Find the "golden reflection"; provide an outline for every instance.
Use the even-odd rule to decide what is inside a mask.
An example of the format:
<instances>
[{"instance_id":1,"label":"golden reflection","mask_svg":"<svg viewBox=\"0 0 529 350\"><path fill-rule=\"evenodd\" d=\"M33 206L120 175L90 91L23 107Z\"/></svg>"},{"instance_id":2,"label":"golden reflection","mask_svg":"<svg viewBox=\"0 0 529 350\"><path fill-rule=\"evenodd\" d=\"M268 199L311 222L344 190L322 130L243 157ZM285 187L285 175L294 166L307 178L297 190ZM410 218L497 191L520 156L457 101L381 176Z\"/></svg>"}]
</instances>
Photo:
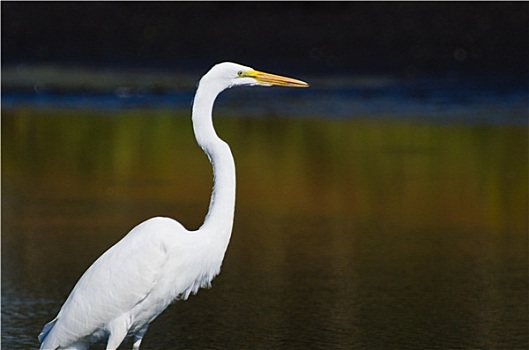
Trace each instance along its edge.
<instances>
[{"instance_id":1,"label":"golden reflection","mask_svg":"<svg viewBox=\"0 0 529 350\"><path fill-rule=\"evenodd\" d=\"M324 217L343 216L357 220L376 220L410 228L445 227L485 228L497 231L524 231L527 227L527 130L521 127L495 126L443 125L404 122L296 120L286 119L251 119L219 117L216 121L219 132L230 144L235 155L238 172L237 207L250 208L278 215L307 215ZM110 116L101 113L39 112L21 111L3 113L3 168L4 186L23 189L32 194L44 193L56 196L88 196L100 199L118 196L124 200L172 201L206 207L211 184L211 173L207 162L196 146L188 118L164 111L149 112L139 111L120 112ZM201 213L189 221L194 225L200 224Z\"/></svg>"}]
</instances>

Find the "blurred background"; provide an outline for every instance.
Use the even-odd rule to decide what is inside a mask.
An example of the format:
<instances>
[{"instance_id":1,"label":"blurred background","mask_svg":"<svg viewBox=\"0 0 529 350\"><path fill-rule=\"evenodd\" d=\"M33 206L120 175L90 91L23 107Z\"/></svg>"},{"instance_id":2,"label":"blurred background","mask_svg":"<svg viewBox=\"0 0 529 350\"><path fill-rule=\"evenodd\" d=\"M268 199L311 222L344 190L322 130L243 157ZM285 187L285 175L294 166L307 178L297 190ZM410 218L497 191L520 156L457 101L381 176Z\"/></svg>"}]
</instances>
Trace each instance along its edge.
<instances>
[{"instance_id":1,"label":"blurred background","mask_svg":"<svg viewBox=\"0 0 529 350\"><path fill-rule=\"evenodd\" d=\"M130 2L122 4L101 2L91 3L32 3L8 2L3 4L2 39L2 64L39 63L64 63L94 66L109 66L138 65L144 67L195 68L201 71L216 61L235 60L276 68L297 67L301 72L344 73L386 72L404 74L419 72L469 72L484 73L497 72L526 73L528 57L527 36L527 4L512 3L500 4L496 3L474 4L470 3L434 4L395 3L377 4L366 2L224 2L214 3Z\"/></svg>"},{"instance_id":2,"label":"blurred background","mask_svg":"<svg viewBox=\"0 0 529 350\"><path fill-rule=\"evenodd\" d=\"M388 349L524 349L529 346L528 259L528 198L529 4L524 2L434 2L2 2L2 344L9 349L37 348L37 336L43 325L54 317L82 272L103 252L139 222L158 215L175 217L189 229L199 228L208 207L212 177L210 165L194 141L189 114L198 79L216 62L231 61L310 82L310 89L244 88L229 90L218 98L214 114L219 135L231 145L239 173L234 233L220 274L212 289L172 306L153 323L142 345L149 349Z\"/></svg>"}]
</instances>

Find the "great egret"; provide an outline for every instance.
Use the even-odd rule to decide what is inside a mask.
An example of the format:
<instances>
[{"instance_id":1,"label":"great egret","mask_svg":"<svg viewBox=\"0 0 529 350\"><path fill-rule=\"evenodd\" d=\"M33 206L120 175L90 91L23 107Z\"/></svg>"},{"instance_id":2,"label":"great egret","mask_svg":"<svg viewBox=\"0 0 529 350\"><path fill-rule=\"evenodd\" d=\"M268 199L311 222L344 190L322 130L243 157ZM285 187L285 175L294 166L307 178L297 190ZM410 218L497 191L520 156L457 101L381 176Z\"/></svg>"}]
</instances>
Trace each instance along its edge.
<instances>
[{"instance_id":1,"label":"great egret","mask_svg":"<svg viewBox=\"0 0 529 350\"><path fill-rule=\"evenodd\" d=\"M235 200L235 165L229 146L216 135L212 119L212 110L216 96L228 87L245 85L307 87L307 82L261 72L235 63L226 62L215 65L200 80L192 108L192 122L197 143L207 155L213 167L214 183L208 212L202 226L197 231L190 231L171 218L155 217L141 223L96 260L80 278L54 320L46 324L38 337L41 344L40 350L54 350L58 349L85 350L94 342L108 338L106 349L117 349L127 335L134 335L133 350L138 350L149 325L175 299L188 299L190 294L196 294L201 287L210 287L212 279L218 274L230 239L233 224Z\"/></svg>"}]
</instances>

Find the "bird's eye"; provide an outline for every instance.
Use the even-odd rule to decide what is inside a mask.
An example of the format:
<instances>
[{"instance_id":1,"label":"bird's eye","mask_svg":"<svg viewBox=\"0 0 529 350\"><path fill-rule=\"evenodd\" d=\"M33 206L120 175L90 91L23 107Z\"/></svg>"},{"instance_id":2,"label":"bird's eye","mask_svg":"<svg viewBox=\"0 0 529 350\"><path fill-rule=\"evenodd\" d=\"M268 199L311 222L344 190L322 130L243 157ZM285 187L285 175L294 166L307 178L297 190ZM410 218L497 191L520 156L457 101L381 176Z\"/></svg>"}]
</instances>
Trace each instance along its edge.
<instances>
[{"instance_id":1,"label":"bird's eye","mask_svg":"<svg viewBox=\"0 0 529 350\"><path fill-rule=\"evenodd\" d=\"M237 75L240 77L244 76L243 75L243 71L238 71Z\"/></svg>"}]
</instances>

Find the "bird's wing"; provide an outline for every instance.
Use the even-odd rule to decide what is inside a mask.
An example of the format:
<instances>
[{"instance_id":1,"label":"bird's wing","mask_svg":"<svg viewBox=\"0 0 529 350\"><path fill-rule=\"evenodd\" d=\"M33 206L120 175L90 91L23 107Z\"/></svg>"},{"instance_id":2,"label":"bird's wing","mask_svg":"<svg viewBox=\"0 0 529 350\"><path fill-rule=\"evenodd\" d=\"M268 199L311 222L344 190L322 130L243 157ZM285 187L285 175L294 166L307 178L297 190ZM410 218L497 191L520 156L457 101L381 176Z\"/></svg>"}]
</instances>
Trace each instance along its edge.
<instances>
[{"instance_id":1,"label":"bird's wing","mask_svg":"<svg viewBox=\"0 0 529 350\"><path fill-rule=\"evenodd\" d=\"M74 341L86 337L103 328L114 319L129 312L151 292L162 272L168 257L169 247L185 230L179 223L171 219L161 218L155 218L146 221L134 228L122 239L98 258L79 280L61 309L53 326L53 337L60 340L60 344L64 346Z\"/></svg>"}]
</instances>

